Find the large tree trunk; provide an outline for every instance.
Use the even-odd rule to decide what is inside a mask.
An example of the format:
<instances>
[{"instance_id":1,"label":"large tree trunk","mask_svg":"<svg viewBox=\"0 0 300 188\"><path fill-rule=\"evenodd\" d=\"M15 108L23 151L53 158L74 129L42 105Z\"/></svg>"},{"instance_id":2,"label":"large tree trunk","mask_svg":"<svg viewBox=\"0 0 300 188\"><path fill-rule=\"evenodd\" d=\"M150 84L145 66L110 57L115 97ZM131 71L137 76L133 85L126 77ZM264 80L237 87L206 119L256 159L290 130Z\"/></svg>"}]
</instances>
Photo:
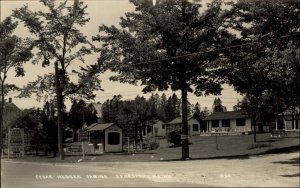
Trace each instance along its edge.
<instances>
[{"instance_id":1,"label":"large tree trunk","mask_svg":"<svg viewBox=\"0 0 300 188\"><path fill-rule=\"evenodd\" d=\"M4 105L4 83L1 83L1 93L0 110L0 169L2 169L2 164L1 164L2 159L3 143L3 121ZM2 177L1 179L2 174L0 177L0 186L1 188Z\"/></svg>"},{"instance_id":2,"label":"large tree trunk","mask_svg":"<svg viewBox=\"0 0 300 188\"><path fill-rule=\"evenodd\" d=\"M0 109L0 137L1 135L0 140L0 155L2 155L3 143L3 125L4 127L3 121L4 105L4 87L2 82L1 85L1 94Z\"/></svg>"},{"instance_id":3,"label":"large tree trunk","mask_svg":"<svg viewBox=\"0 0 300 188\"><path fill-rule=\"evenodd\" d=\"M256 136L256 112L254 112L253 117L253 137L255 143L257 141Z\"/></svg>"},{"instance_id":4,"label":"large tree trunk","mask_svg":"<svg viewBox=\"0 0 300 188\"><path fill-rule=\"evenodd\" d=\"M57 107L58 125L58 150L60 155L60 159L63 160L64 160L63 142L62 129L62 95L62 90L61 85L59 80L59 76L62 76L57 74L59 74L58 68L58 64L56 61L55 66L56 85L57 103Z\"/></svg>"},{"instance_id":5,"label":"large tree trunk","mask_svg":"<svg viewBox=\"0 0 300 188\"><path fill-rule=\"evenodd\" d=\"M294 115L292 115L292 130L296 129L295 128L295 124L294 119L295 121Z\"/></svg>"},{"instance_id":6,"label":"large tree trunk","mask_svg":"<svg viewBox=\"0 0 300 188\"><path fill-rule=\"evenodd\" d=\"M182 139L182 159L188 159L189 157L189 148L188 131L188 126L187 109L187 88L185 88L181 90L182 94L182 132L185 137L185 138Z\"/></svg>"}]
</instances>

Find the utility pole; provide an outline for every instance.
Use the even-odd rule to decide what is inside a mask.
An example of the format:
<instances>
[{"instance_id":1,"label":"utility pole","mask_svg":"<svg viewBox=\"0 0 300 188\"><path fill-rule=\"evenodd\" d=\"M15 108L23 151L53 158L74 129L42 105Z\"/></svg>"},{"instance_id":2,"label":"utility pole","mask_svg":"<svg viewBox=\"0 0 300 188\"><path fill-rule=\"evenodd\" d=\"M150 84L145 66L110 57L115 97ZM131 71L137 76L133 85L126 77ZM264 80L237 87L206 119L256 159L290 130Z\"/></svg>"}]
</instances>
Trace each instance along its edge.
<instances>
[{"instance_id":1,"label":"utility pole","mask_svg":"<svg viewBox=\"0 0 300 188\"><path fill-rule=\"evenodd\" d=\"M60 78L58 77L62 76L59 74L58 65L58 64L59 63L55 62L55 82L56 88L57 100L57 104L58 126L58 149L61 161L62 160L64 160L63 139L62 134L62 115L61 111L62 107L62 90L60 82Z\"/></svg>"},{"instance_id":2,"label":"utility pole","mask_svg":"<svg viewBox=\"0 0 300 188\"><path fill-rule=\"evenodd\" d=\"M0 168L2 174L2 159L3 145L3 108L4 100L3 102L1 98L0 102L0 106L1 104L0 109ZM2 182L2 175L1 173L0 175L0 188L1 188ZM2 89L1 92L3 92Z\"/></svg>"}]
</instances>

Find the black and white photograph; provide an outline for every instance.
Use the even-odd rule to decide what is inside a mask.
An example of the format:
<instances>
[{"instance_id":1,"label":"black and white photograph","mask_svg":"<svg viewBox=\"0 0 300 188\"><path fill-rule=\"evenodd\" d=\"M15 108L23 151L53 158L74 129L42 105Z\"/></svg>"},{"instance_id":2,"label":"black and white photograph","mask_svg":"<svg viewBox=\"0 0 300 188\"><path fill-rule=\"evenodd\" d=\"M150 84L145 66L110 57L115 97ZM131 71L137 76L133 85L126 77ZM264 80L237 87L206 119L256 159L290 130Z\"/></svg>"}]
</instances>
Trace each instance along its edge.
<instances>
[{"instance_id":1,"label":"black and white photograph","mask_svg":"<svg viewBox=\"0 0 300 188\"><path fill-rule=\"evenodd\" d=\"M0 0L0 161L1 175L0 188L86 188L109 187L300 187L300 0Z\"/></svg>"}]
</instances>

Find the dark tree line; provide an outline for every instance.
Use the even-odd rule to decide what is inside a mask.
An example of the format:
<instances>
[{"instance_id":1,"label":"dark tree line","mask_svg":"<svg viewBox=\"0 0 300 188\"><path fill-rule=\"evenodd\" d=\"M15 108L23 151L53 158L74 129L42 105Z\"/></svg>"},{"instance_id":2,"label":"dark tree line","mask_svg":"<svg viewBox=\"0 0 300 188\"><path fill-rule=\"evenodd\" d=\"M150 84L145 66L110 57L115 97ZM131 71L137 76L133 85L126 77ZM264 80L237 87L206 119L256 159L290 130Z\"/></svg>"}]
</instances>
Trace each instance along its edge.
<instances>
[{"instance_id":1,"label":"dark tree line","mask_svg":"<svg viewBox=\"0 0 300 188\"><path fill-rule=\"evenodd\" d=\"M160 96L157 94L153 94L147 99L143 97L138 96L133 100L122 100L122 95L115 95L112 99L108 99L105 103L104 101L102 109L103 115L103 122L115 122L123 115L130 112L140 117L140 119L159 119L165 122L167 122L181 115L180 104L180 100L175 93L167 98L164 93Z\"/></svg>"},{"instance_id":2,"label":"dark tree line","mask_svg":"<svg viewBox=\"0 0 300 188\"><path fill-rule=\"evenodd\" d=\"M122 100L122 95L116 95L111 99L109 99L103 103L102 110L103 118L103 122L116 122L119 126L123 127L128 134L132 136L136 139L141 138L142 133L142 129L146 127L156 120L158 119L167 122L172 120L177 117L181 116L181 109L180 100L175 93L171 96L167 98L167 97L164 93L160 96L157 94L153 94L147 99L144 97L137 96L134 100ZM191 113L189 111L189 116Z\"/></svg>"},{"instance_id":3,"label":"dark tree line","mask_svg":"<svg viewBox=\"0 0 300 188\"><path fill-rule=\"evenodd\" d=\"M39 151L43 151L43 155L48 155L51 150L53 157L57 157L56 156L58 150L57 127L57 123L55 120L55 111L52 105L47 101L42 109L39 108L35 109L28 109L24 111L24 115L18 118L13 122L11 123L10 127L15 128L15 127L19 128L23 128L29 144L30 148L25 149L35 150L36 155L39 155Z\"/></svg>"}]
</instances>

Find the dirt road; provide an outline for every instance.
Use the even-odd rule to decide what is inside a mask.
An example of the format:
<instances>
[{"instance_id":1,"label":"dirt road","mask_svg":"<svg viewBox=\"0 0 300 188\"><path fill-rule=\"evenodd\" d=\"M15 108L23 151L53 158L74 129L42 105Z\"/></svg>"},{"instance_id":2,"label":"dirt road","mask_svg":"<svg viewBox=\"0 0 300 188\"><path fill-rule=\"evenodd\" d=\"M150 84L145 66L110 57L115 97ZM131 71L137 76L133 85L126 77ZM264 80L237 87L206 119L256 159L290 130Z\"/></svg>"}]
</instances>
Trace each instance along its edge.
<instances>
[{"instance_id":1,"label":"dirt road","mask_svg":"<svg viewBox=\"0 0 300 188\"><path fill-rule=\"evenodd\" d=\"M218 187L223 186L237 186L258 187L262 186L267 187L295 187L299 186L299 153L295 153L266 155L228 159L220 159L177 161L145 162L97 162L89 161L71 164L33 163L3 160L4 166L2 170L3 174L3 184L9 187L24 187L24 185L37 185L33 187L47 187L54 184L58 187L94 187L111 186L115 187L134 186L146 187L171 186L191 186L195 187L200 186L214 186ZM47 176L52 177L47 179Z\"/></svg>"}]
</instances>

